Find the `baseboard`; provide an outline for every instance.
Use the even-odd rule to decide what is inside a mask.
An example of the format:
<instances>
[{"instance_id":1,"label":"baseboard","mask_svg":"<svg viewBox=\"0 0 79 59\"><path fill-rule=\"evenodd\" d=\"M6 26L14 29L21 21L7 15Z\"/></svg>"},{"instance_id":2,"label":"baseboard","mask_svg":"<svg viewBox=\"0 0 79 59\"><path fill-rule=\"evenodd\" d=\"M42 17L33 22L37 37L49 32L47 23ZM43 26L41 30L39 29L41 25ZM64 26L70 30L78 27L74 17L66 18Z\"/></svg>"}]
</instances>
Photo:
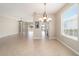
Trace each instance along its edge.
<instances>
[{"instance_id":1,"label":"baseboard","mask_svg":"<svg viewBox=\"0 0 79 59\"><path fill-rule=\"evenodd\" d=\"M58 41L71 50L78 55L79 55L79 53L68 45L66 44L62 41L61 41L57 38Z\"/></svg>"},{"instance_id":2,"label":"baseboard","mask_svg":"<svg viewBox=\"0 0 79 59\"><path fill-rule=\"evenodd\" d=\"M14 34L10 34L0 37L0 39L2 39L8 37L15 36L19 33L12 33Z\"/></svg>"}]
</instances>

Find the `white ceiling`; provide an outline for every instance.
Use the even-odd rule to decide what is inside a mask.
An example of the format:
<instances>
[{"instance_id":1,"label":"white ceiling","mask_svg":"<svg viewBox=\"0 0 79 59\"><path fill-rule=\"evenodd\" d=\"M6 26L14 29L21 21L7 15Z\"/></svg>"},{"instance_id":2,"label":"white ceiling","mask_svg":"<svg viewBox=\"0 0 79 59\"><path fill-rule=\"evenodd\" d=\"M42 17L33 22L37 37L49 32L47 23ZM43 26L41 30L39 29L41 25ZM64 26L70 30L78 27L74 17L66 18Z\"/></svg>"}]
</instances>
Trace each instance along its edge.
<instances>
[{"instance_id":1,"label":"white ceiling","mask_svg":"<svg viewBox=\"0 0 79 59\"><path fill-rule=\"evenodd\" d=\"M0 4L0 15L4 15L16 17L21 17L25 19L30 19L28 20L32 19L32 16L34 12L41 14L44 12L44 4L42 3L3 3L5 4L1 3ZM56 4L52 3L48 3L46 6L47 15L48 14L54 14L55 13L62 8L65 4L63 3L56 3L58 4L54 3Z\"/></svg>"}]
</instances>

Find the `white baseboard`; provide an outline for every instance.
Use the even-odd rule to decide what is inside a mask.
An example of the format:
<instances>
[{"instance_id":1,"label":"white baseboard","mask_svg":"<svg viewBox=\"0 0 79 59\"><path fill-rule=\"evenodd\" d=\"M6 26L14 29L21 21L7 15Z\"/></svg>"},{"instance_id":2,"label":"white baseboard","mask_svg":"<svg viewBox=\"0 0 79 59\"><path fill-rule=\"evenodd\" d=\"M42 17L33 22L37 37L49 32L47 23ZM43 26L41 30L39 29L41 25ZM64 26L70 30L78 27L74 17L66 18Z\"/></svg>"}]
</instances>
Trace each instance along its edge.
<instances>
[{"instance_id":1,"label":"white baseboard","mask_svg":"<svg viewBox=\"0 0 79 59\"><path fill-rule=\"evenodd\" d=\"M2 38L14 35L19 34L17 33L11 33L13 34L8 34L1 36L0 37L1 38Z\"/></svg>"},{"instance_id":2,"label":"white baseboard","mask_svg":"<svg viewBox=\"0 0 79 59\"><path fill-rule=\"evenodd\" d=\"M66 44L62 41L57 38L57 40L68 48L78 55L79 55L79 53L68 45Z\"/></svg>"}]
</instances>

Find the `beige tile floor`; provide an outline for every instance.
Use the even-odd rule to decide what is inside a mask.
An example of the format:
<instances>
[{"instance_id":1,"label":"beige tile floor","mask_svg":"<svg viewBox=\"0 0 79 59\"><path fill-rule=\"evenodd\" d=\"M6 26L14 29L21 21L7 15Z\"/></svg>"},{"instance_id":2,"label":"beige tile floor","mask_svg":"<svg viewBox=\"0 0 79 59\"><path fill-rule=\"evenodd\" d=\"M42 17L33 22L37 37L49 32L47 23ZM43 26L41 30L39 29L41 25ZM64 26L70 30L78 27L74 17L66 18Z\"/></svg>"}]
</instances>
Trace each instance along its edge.
<instances>
[{"instance_id":1,"label":"beige tile floor","mask_svg":"<svg viewBox=\"0 0 79 59\"><path fill-rule=\"evenodd\" d=\"M17 40L17 36L11 36L13 37L8 37L3 39L3 41L1 38L0 43L0 55L3 56L75 56L77 55L70 50L55 39L50 40L46 39L42 40L42 39L37 40L39 39L28 39L24 37L21 39L18 38Z\"/></svg>"}]
</instances>

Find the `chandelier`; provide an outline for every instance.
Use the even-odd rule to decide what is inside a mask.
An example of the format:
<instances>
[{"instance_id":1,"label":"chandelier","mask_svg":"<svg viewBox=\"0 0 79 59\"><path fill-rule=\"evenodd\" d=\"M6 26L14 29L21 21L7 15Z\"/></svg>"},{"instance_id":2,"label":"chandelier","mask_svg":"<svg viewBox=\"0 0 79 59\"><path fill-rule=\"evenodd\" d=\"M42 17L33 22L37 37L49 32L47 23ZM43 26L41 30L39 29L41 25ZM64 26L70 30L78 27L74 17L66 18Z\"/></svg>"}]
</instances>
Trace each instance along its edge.
<instances>
[{"instance_id":1,"label":"chandelier","mask_svg":"<svg viewBox=\"0 0 79 59\"><path fill-rule=\"evenodd\" d=\"M43 17L38 19L43 22L48 22L52 20L52 18L48 18L46 11L46 3L44 3L44 10Z\"/></svg>"}]
</instances>

